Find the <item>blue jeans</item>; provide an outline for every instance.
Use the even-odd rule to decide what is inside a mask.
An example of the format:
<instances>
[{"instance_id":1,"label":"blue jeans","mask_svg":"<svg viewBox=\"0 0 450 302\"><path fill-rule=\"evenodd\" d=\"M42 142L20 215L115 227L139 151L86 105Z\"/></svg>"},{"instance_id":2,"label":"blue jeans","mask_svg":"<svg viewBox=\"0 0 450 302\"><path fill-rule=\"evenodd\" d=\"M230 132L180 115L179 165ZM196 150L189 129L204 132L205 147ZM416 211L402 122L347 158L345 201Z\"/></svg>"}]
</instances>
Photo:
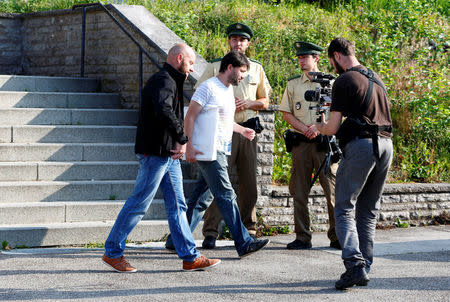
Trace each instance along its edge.
<instances>
[{"instance_id":1,"label":"blue jeans","mask_svg":"<svg viewBox=\"0 0 450 302\"><path fill-rule=\"evenodd\" d=\"M236 195L231 184L228 173L228 163L226 154L218 151L216 161L198 161L198 165L200 173L198 177L192 194L188 200L188 220L190 220L190 227L193 232L201 220L204 212L212 202L211 193L215 200L220 212L225 222L232 234L238 254L242 255L253 240L241 220L239 209L236 200ZM166 245L170 245L170 237Z\"/></svg>"},{"instance_id":2,"label":"blue jeans","mask_svg":"<svg viewBox=\"0 0 450 302\"><path fill-rule=\"evenodd\" d=\"M190 227L192 232L194 231L200 222L203 218L205 212L212 202L214 197L209 189L206 181L201 172L196 181L194 189L191 194L187 201L187 216Z\"/></svg>"},{"instance_id":3,"label":"blue jeans","mask_svg":"<svg viewBox=\"0 0 450 302\"><path fill-rule=\"evenodd\" d=\"M345 146L336 176L335 201L336 234L342 247L342 257L347 268L364 263L368 273L373 260L373 246L375 234L376 220L377 213L380 207L380 200L388 171L392 158L393 148L391 139L378 137L378 142L380 158L376 157L373 152L372 139L354 139Z\"/></svg>"},{"instance_id":4,"label":"blue jeans","mask_svg":"<svg viewBox=\"0 0 450 302\"><path fill-rule=\"evenodd\" d=\"M184 199L182 175L180 162L169 157L149 156L145 156L141 154L136 154L140 165L133 193L125 203L117 218L113 227L105 243L105 255L110 258L117 258L123 255L125 248L127 236L142 218L148 209L160 185L163 192L166 211L170 230L176 250L180 259L191 262L201 255L197 250L187 221L186 212L187 207Z\"/></svg>"},{"instance_id":5,"label":"blue jeans","mask_svg":"<svg viewBox=\"0 0 450 302\"><path fill-rule=\"evenodd\" d=\"M190 228L191 232L195 232L194 231L202 219L207 208L209 207L213 200L213 196L210 191L206 182L202 174L200 173L197 178L194 188L187 200L187 210L186 214L187 218ZM166 242L166 247L173 247L173 242L170 233Z\"/></svg>"}]
</instances>

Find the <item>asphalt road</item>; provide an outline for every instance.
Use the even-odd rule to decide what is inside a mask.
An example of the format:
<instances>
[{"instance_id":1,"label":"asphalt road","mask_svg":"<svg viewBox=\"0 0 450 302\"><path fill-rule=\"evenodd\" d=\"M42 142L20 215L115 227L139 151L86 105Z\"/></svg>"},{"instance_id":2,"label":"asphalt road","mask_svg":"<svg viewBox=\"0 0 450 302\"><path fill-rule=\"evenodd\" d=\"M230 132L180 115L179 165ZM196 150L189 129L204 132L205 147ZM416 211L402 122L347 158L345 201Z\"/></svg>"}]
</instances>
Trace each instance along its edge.
<instances>
[{"instance_id":1,"label":"asphalt road","mask_svg":"<svg viewBox=\"0 0 450 302\"><path fill-rule=\"evenodd\" d=\"M240 261L231 241L220 241L220 246L214 250L202 250L203 255L222 259L222 263L209 271L187 272L181 271L181 262L176 255L164 249L162 243L152 243L130 246L125 255L132 265L138 268L138 272L131 274L122 274L111 271L101 262L102 249L59 248L4 250L0 255L0 301L237 301L403 301L450 301L450 226L378 230L375 247L375 257L370 276L371 280L367 287L355 287L345 291L334 290L334 283L344 270L339 251L328 248L329 243L325 233L313 233L313 250L293 251L285 249L287 243L294 239L294 235L282 235L270 237L271 243L263 250Z\"/></svg>"}]
</instances>

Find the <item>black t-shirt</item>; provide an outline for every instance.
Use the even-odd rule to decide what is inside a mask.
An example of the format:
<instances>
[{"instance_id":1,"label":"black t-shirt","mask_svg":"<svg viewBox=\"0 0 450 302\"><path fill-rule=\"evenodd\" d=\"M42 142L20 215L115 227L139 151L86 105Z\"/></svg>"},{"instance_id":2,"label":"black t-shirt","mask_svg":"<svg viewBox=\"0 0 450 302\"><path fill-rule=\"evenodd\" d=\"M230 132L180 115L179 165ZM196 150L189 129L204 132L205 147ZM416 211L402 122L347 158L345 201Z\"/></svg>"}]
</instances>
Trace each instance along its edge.
<instances>
[{"instance_id":1,"label":"black t-shirt","mask_svg":"<svg viewBox=\"0 0 450 302\"><path fill-rule=\"evenodd\" d=\"M373 88L371 97L367 109L362 113L365 96L368 90L369 84L368 78L357 71L347 71L340 75L335 81L332 88L332 102L330 110L341 112L345 116L362 117L368 124L375 124L379 126L391 126L392 122L390 113L388 100L383 88L373 82ZM392 137L392 133L382 131L380 135L387 137ZM378 75L374 73L375 78L384 85L384 84ZM364 67L360 65L355 67L359 69L368 70Z\"/></svg>"}]
</instances>

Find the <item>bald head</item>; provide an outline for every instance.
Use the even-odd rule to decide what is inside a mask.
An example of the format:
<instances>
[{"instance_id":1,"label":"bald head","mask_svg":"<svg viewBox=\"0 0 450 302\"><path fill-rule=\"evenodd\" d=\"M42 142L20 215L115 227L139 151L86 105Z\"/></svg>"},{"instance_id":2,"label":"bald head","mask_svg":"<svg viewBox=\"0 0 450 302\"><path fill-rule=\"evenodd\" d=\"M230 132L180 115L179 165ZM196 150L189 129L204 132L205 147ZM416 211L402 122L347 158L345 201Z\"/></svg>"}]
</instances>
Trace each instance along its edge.
<instances>
[{"instance_id":1,"label":"bald head","mask_svg":"<svg viewBox=\"0 0 450 302\"><path fill-rule=\"evenodd\" d=\"M186 74L186 76L191 72L193 72L193 66L195 62L195 54L191 47L184 43L177 43L169 50L167 58L167 63L179 71Z\"/></svg>"}]
</instances>

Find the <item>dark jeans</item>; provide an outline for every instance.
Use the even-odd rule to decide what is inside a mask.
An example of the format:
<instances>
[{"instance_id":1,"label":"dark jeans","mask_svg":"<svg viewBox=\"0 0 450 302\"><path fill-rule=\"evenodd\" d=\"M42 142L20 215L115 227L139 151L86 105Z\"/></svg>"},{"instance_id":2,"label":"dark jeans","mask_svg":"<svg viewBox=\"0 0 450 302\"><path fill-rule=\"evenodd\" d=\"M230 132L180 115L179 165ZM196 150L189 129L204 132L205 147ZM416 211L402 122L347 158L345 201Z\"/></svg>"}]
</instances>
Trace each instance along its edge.
<instances>
[{"instance_id":1,"label":"dark jeans","mask_svg":"<svg viewBox=\"0 0 450 302\"><path fill-rule=\"evenodd\" d=\"M336 177L335 206L336 233L342 248L342 258L344 262L356 265L364 261L368 272L373 261L373 246L375 234L376 220L377 213L380 207L380 201L384 185L392 159L393 152L392 139L378 137L380 159L373 154L372 138L355 139L348 143L343 150L343 157L340 162Z\"/></svg>"}]
</instances>

